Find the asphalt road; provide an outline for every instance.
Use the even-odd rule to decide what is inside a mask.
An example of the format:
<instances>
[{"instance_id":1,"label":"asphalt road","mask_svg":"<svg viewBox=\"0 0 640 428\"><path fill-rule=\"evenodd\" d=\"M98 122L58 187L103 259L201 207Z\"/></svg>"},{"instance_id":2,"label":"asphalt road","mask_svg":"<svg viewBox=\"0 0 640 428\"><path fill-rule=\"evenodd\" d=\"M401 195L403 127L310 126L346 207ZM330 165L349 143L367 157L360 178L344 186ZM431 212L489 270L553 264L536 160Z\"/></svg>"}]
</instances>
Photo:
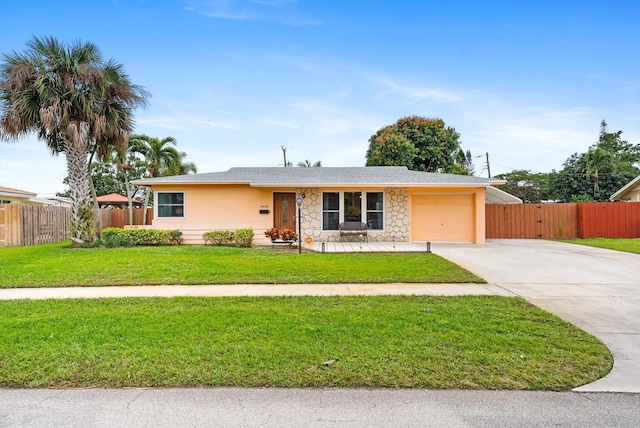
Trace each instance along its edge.
<instances>
[{"instance_id":1,"label":"asphalt road","mask_svg":"<svg viewBox=\"0 0 640 428\"><path fill-rule=\"evenodd\" d=\"M0 427L7 427L233 427L526 427L636 427L640 425L640 394L509 391L481 391L358 389L305 389L197 388L193 389L105 389L71 390L0 390Z\"/></svg>"}]
</instances>

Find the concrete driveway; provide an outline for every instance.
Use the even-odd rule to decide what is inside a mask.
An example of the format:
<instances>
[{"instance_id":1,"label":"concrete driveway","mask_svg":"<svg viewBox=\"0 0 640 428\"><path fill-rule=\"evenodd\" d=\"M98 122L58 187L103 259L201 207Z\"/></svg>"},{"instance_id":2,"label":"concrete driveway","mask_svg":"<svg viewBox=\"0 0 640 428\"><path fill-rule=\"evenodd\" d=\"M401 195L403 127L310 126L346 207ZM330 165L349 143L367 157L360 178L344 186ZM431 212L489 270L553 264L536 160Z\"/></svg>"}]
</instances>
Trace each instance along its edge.
<instances>
[{"instance_id":1,"label":"concrete driveway","mask_svg":"<svg viewBox=\"0 0 640 428\"><path fill-rule=\"evenodd\" d=\"M497 285L570 322L599 338L610 350L614 358L614 369L605 377L593 383L574 389L583 392L631 392L640 393L640 255L543 240L489 240L486 245L448 244L432 244L432 251L454 262L480 276L492 284Z\"/></svg>"}]
</instances>

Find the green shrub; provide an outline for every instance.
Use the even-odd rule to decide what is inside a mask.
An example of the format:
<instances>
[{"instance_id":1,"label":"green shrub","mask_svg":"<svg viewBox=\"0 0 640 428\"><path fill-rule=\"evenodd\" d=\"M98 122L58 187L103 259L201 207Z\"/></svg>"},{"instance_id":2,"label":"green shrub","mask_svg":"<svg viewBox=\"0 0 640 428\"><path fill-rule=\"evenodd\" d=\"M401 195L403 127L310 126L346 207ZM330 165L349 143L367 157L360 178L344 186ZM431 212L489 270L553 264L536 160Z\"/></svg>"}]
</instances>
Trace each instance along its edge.
<instances>
[{"instance_id":1,"label":"green shrub","mask_svg":"<svg viewBox=\"0 0 640 428\"><path fill-rule=\"evenodd\" d=\"M235 237L235 231L218 230L220 231L215 231L205 232L202 236L206 246L209 242L209 244L214 245L232 245L234 241Z\"/></svg>"},{"instance_id":2,"label":"green shrub","mask_svg":"<svg viewBox=\"0 0 640 428\"><path fill-rule=\"evenodd\" d=\"M119 229L112 228L108 228L103 231L101 241L102 245L108 248L123 247L128 247L133 245L131 237L127 235L119 233L118 232Z\"/></svg>"},{"instance_id":3,"label":"green shrub","mask_svg":"<svg viewBox=\"0 0 640 428\"><path fill-rule=\"evenodd\" d=\"M234 231L223 230L213 231L203 233L202 238L206 245L209 244L218 246L223 245L241 247L250 247L254 236L253 229L249 228L250 229L241 229Z\"/></svg>"},{"instance_id":4,"label":"green shrub","mask_svg":"<svg viewBox=\"0 0 640 428\"><path fill-rule=\"evenodd\" d=\"M178 230L174 230L170 231L166 230L144 229L131 229L107 228L102 231L102 242L105 247L114 247L140 245L182 244L182 232Z\"/></svg>"},{"instance_id":5,"label":"green shrub","mask_svg":"<svg viewBox=\"0 0 640 428\"><path fill-rule=\"evenodd\" d=\"M179 245L183 244L183 239L182 232L179 230L170 230L172 231L168 231L169 235L168 239L170 244Z\"/></svg>"},{"instance_id":6,"label":"green shrub","mask_svg":"<svg viewBox=\"0 0 640 428\"><path fill-rule=\"evenodd\" d=\"M246 229L240 229L235 231L235 237L234 242L237 247L251 247L252 240L254 235L253 228L248 228Z\"/></svg>"}]
</instances>

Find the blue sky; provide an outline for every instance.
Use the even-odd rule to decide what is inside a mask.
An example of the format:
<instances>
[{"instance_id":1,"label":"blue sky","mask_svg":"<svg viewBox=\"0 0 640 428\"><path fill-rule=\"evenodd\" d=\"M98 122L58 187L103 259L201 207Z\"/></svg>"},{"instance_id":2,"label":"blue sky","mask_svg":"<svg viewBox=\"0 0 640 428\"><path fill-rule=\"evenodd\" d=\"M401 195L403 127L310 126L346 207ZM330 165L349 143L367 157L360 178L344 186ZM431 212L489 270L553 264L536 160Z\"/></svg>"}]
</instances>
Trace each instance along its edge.
<instances>
[{"instance_id":1,"label":"blue sky","mask_svg":"<svg viewBox=\"0 0 640 428\"><path fill-rule=\"evenodd\" d=\"M479 1L349 0L1 0L0 5L0 52L22 51L32 35L53 36L66 43L79 39L97 44L105 57L119 61L134 83L145 87L151 94L149 109L136 111L136 132L162 138L172 135L201 172L220 171L236 166L283 166L282 147L286 147L288 161L321 160L324 166L363 166L369 138L380 128L408 115L441 118L460 133L463 148L473 153L477 175L487 176L484 154L488 152L492 176L520 168L544 173L559 168L572 153L585 151L597 141L600 121L605 118L611 131L623 130L623 139L640 144L640 0ZM43 143L33 137L14 143L0 142L0 185L32 191L47 197L64 190L65 158L51 156Z\"/></svg>"}]
</instances>

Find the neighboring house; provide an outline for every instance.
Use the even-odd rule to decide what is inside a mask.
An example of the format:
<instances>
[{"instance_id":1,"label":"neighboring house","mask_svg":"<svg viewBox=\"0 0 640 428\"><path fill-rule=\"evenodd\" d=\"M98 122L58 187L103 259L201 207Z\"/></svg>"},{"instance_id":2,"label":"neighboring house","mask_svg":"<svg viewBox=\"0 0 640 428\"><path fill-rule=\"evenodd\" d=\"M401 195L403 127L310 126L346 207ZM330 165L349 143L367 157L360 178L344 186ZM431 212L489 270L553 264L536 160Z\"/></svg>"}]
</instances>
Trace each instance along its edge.
<instances>
[{"instance_id":1,"label":"neighboring house","mask_svg":"<svg viewBox=\"0 0 640 428\"><path fill-rule=\"evenodd\" d=\"M360 221L368 223L368 241L453 242L469 242L481 244L485 242L485 201L501 203L523 203L519 199L492 187L504 183L480 177L412 171L404 167L330 167L308 168L263 167L259 168L232 168L228 171L153 178L133 181L137 185L151 186L154 199L154 215L151 227L157 229L180 229L187 243L202 243L201 233L213 230L232 230L252 227L255 233L254 244L267 243L264 231L272 227L298 229L296 224L297 210L296 196L302 196L301 215L301 238L321 242L338 240L338 223L345 221Z\"/></svg>"},{"instance_id":2,"label":"neighboring house","mask_svg":"<svg viewBox=\"0 0 640 428\"><path fill-rule=\"evenodd\" d=\"M640 176L638 176L611 196L610 199L612 201L623 201L640 202Z\"/></svg>"},{"instance_id":3,"label":"neighboring house","mask_svg":"<svg viewBox=\"0 0 640 428\"><path fill-rule=\"evenodd\" d=\"M96 197L98 204L99 208L128 208L128 197L119 194L114 193L110 194L104 195ZM132 203L133 208L143 208L143 202L133 198ZM90 200L93 201L93 199Z\"/></svg>"},{"instance_id":4,"label":"neighboring house","mask_svg":"<svg viewBox=\"0 0 640 428\"><path fill-rule=\"evenodd\" d=\"M47 198L52 204L56 206L60 206L70 208L72 207L72 203L71 198L58 196L53 196L55 197L51 197Z\"/></svg>"},{"instance_id":5,"label":"neighboring house","mask_svg":"<svg viewBox=\"0 0 640 428\"><path fill-rule=\"evenodd\" d=\"M32 192L27 191L8 187L0 186L0 204L13 204L36 205L54 205L53 201L45 199L37 198L37 194Z\"/></svg>"}]
</instances>

